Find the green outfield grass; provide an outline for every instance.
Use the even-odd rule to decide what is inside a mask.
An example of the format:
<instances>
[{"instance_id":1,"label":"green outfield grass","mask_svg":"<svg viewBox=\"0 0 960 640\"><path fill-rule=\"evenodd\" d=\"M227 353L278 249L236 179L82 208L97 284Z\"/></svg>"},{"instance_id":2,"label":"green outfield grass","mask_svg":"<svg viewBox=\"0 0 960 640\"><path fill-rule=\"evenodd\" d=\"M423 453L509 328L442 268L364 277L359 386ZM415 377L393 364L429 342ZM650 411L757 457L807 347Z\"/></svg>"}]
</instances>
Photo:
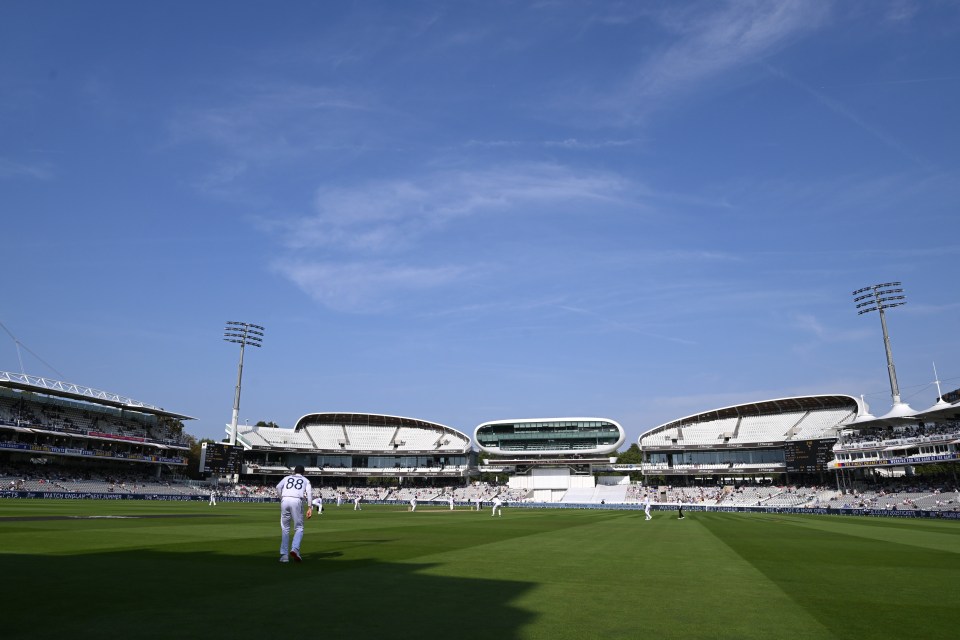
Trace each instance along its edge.
<instances>
[{"instance_id":1,"label":"green outfield grass","mask_svg":"<svg viewBox=\"0 0 960 640\"><path fill-rule=\"evenodd\" d=\"M960 565L960 523L925 520L690 512L682 522L671 512L658 512L646 523L641 512L505 509L502 519L466 510L419 510L413 514L400 507L366 506L360 513L345 504L307 522L302 564L279 564L279 505L191 502L0 500L0 638L301 638L483 638L487 640L581 638L949 638L960 636L960 608L956 596ZM123 519L49 519L54 516L106 516L131 516Z\"/></svg>"}]
</instances>

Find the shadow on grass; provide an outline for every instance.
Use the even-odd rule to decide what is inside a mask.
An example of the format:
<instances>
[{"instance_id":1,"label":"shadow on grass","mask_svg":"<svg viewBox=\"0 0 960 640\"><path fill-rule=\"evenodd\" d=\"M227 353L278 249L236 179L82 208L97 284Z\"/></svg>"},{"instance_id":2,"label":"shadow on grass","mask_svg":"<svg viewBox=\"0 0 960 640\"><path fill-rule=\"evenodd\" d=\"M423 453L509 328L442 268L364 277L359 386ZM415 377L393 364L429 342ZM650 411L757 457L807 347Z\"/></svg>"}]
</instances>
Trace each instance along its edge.
<instances>
[{"instance_id":1,"label":"shadow on grass","mask_svg":"<svg viewBox=\"0 0 960 640\"><path fill-rule=\"evenodd\" d=\"M341 550L307 554L303 563L278 564L275 556L226 555L214 553L136 550L64 556L0 554L0 599L3 611L0 632L3 638L188 638L247 638L304 637L403 639L452 635L460 639L477 638L507 640L520 637L520 629L533 621L533 614L511 605L536 583L428 575L426 571L438 565L363 559L344 559ZM385 541L367 540L368 545Z\"/></svg>"},{"instance_id":2,"label":"shadow on grass","mask_svg":"<svg viewBox=\"0 0 960 640\"><path fill-rule=\"evenodd\" d=\"M960 574L960 555L861 537L857 535L815 530L792 524L789 519L750 520L716 517L702 519L701 523L738 555L761 572L794 601L838 637L901 638L917 637L930 638L956 637L957 619L955 597L956 576ZM844 522L859 525L859 520L852 519Z\"/></svg>"}]
</instances>

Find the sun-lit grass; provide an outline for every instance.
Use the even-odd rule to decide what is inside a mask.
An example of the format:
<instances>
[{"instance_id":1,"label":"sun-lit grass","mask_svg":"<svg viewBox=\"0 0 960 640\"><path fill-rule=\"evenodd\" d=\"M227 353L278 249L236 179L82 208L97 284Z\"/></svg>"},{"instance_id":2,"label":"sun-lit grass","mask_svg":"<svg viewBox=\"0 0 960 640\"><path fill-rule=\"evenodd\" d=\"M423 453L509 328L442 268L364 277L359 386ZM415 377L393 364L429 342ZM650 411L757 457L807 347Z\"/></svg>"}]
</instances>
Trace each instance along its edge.
<instances>
[{"instance_id":1,"label":"sun-lit grass","mask_svg":"<svg viewBox=\"0 0 960 640\"><path fill-rule=\"evenodd\" d=\"M106 501L0 500L0 602L4 603L0 637L273 638L295 634L340 638L663 638L849 638L954 637L959 619L953 590L960 572L960 523L824 516L692 513L679 522L673 512L659 512L647 523L640 512L505 509L502 519L473 511L371 506L358 513L345 504L307 522L302 564L278 564L278 505Z\"/></svg>"}]
</instances>

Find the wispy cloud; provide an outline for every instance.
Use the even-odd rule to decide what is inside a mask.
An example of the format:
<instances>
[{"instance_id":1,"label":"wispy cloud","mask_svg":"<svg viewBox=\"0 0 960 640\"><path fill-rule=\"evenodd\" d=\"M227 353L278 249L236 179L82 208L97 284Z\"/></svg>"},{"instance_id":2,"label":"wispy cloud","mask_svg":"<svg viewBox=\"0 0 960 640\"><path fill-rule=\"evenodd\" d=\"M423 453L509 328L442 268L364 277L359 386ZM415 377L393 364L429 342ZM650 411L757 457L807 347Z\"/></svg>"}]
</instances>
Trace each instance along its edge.
<instances>
[{"instance_id":1,"label":"wispy cloud","mask_svg":"<svg viewBox=\"0 0 960 640\"><path fill-rule=\"evenodd\" d=\"M172 144L202 142L215 145L235 158L254 164L263 164L301 156L305 153L354 147L358 144L341 131L342 119L357 114L366 115L377 109L370 97L354 94L339 88L289 83L241 83L218 99L221 105L181 109L169 122L168 127Z\"/></svg>"},{"instance_id":2,"label":"wispy cloud","mask_svg":"<svg viewBox=\"0 0 960 640\"><path fill-rule=\"evenodd\" d=\"M891 135L866 121L844 104L807 84L783 70L770 64L764 63L765 68L775 75L789 82L815 98L818 102L830 111L844 119L909 160L928 167L929 163L912 151Z\"/></svg>"},{"instance_id":3,"label":"wispy cloud","mask_svg":"<svg viewBox=\"0 0 960 640\"><path fill-rule=\"evenodd\" d=\"M455 266L426 267L392 264L384 262L332 262L304 260L279 260L273 263L274 270L290 280L317 302L334 310L350 312L376 312L390 310L407 295L450 285L462 277L466 271L461 267Z\"/></svg>"},{"instance_id":4,"label":"wispy cloud","mask_svg":"<svg viewBox=\"0 0 960 640\"><path fill-rule=\"evenodd\" d=\"M9 179L22 178L42 180L48 180L54 177L54 173L52 167L46 163L27 163L15 161L7 158L0 157L0 179Z\"/></svg>"},{"instance_id":5,"label":"wispy cloud","mask_svg":"<svg viewBox=\"0 0 960 640\"><path fill-rule=\"evenodd\" d=\"M885 14L885 19L890 22L896 23L909 22L920 10L920 4L912 0L892 0L887 4Z\"/></svg>"},{"instance_id":6,"label":"wispy cloud","mask_svg":"<svg viewBox=\"0 0 960 640\"><path fill-rule=\"evenodd\" d=\"M936 200L944 203L955 201L960 195L960 175L955 170L929 173L915 167L899 172L854 173L823 176L815 179L797 180L791 178L757 181L752 180L728 188L728 197L738 211L763 211L775 206L786 211L803 212L804 216L831 216L842 215L845 220L852 221L862 217L865 222L871 222L877 214L912 209L916 201L927 200L934 194ZM949 248L932 245L924 247L894 248L874 248L862 247L848 248L849 252L886 253L903 251L942 252L946 250L955 251L956 247Z\"/></svg>"},{"instance_id":7,"label":"wispy cloud","mask_svg":"<svg viewBox=\"0 0 960 640\"><path fill-rule=\"evenodd\" d=\"M607 315L600 314L592 310L562 305L558 308L571 313L592 318L606 331L611 331L631 333L658 340L689 346L699 344L695 341L687 338L662 334L651 331L644 326L633 323L620 321Z\"/></svg>"},{"instance_id":8,"label":"wispy cloud","mask_svg":"<svg viewBox=\"0 0 960 640\"><path fill-rule=\"evenodd\" d=\"M946 303L942 304L909 304L901 310L904 313L918 315L939 315L948 312L952 312L960 309L960 303Z\"/></svg>"},{"instance_id":9,"label":"wispy cloud","mask_svg":"<svg viewBox=\"0 0 960 640\"><path fill-rule=\"evenodd\" d=\"M829 4L821 1L791 0L758 0L708 5L717 9L704 11L704 4L691 7L673 5L659 16L663 25L675 34L675 40L642 62L621 89L612 93L604 106L627 117L636 117L663 105L664 100L692 88L707 79L715 79L725 72L748 63L753 63L777 51L804 34L824 24L829 15Z\"/></svg>"},{"instance_id":10,"label":"wispy cloud","mask_svg":"<svg viewBox=\"0 0 960 640\"><path fill-rule=\"evenodd\" d=\"M825 325L817 317L812 314L798 314L794 319L794 326L798 329L805 333L813 335L818 341L832 343L866 339L874 335L875 332L865 328L850 330L841 330L832 328Z\"/></svg>"},{"instance_id":11,"label":"wispy cloud","mask_svg":"<svg viewBox=\"0 0 960 640\"><path fill-rule=\"evenodd\" d=\"M621 147L637 146L643 143L642 138L585 139L572 137L561 139L533 140L528 141L522 140L508 140L504 139L484 140L471 139L466 143L466 147L489 148L533 148L537 147L552 148L559 148L571 150L603 150Z\"/></svg>"},{"instance_id":12,"label":"wispy cloud","mask_svg":"<svg viewBox=\"0 0 960 640\"><path fill-rule=\"evenodd\" d=\"M567 138L562 140L549 140L542 143L547 147L558 147L566 149L579 150L609 149L611 148L633 146L642 143L641 139L637 138L611 139L592 140L590 139Z\"/></svg>"},{"instance_id":13,"label":"wispy cloud","mask_svg":"<svg viewBox=\"0 0 960 640\"><path fill-rule=\"evenodd\" d=\"M622 203L629 195L629 183L615 174L579 171L553 164L526 164L469 170L441 171L406 180L398 179L366 183L350 187L323 187L318 192L315 200L316 214L295 220L269 224L281 232L286 246L298 249L322 247L391 251L408 249L425 234L439 229L456 219L507 212L527 215L546 212L553 214L568 211L571 205L587 201L608 204Z\"/></svg>"}]
</instances>

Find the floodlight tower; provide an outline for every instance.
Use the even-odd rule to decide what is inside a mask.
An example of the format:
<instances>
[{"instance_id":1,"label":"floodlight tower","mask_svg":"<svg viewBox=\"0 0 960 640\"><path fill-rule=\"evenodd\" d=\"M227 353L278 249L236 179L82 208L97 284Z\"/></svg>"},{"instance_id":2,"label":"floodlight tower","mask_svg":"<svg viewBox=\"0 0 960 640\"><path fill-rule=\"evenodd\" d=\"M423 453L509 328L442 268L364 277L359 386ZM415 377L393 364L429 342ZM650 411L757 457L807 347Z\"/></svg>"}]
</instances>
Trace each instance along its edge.
<instances>
[{"instance_id":1,"label":"floodlight tower","mask_svg":"<svg viewBox=\"0 0 960 640\"><path fill-rule=\"evenodd\" d=\"M261 347L264 333L264 327L257 325L243 322L227 321L224 331L224 340L226 341L240 344L240 354L238 368L238 375L235 393L231 425L230 440L230 445L236 445L243 365L244 351L247 345Z\"/></svg>"},{"instance_id":2,"label":"floodlight tower","mask_svg":"<svg viewBox=\"0 0 960 640\"><path fill-rule=\"evenodd\" d=\"M890 343L885 316L885 309L906 305L906 298L901 287L901 282L889 282L866 287L853 292L854 300L859 316L876 310L880 316L888 367L888 372L894 411L902 405Z\"/></svg>"}]
</instances>

